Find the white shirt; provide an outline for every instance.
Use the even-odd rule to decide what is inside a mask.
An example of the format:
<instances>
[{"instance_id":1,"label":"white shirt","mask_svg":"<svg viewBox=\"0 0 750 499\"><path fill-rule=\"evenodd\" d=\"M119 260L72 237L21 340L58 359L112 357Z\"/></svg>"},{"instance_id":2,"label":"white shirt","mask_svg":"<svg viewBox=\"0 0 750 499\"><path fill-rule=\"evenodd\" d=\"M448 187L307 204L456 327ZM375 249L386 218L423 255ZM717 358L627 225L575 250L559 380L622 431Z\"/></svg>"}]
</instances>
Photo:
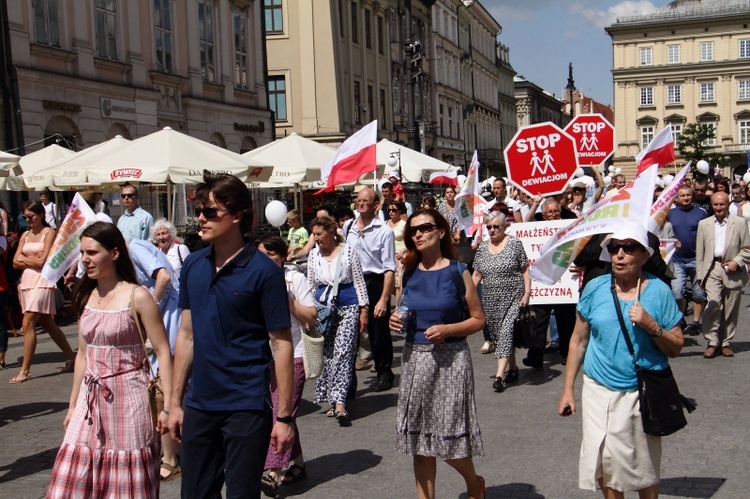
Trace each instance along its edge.
<instances>
[{"instance_id":1,"label":"white shirt","mask_svg":"<svg viewBox=\"0 0 750 499\"><path fill-rule=\"evenodd\" d=\"M47 204L43 204L45 211L45 219L47 223L51 228L55 230L57 229L56 218L56 208L55 203L51 202Z\"/></svg>"},{"instance_id":2,"label":"white shirt","mask_svg":"<svg viewBox=\"0 0 750 499\"><path fill-rule=\"evenodd\" d=\"M733 215L738 215L739 204L740 205L742 201L732 201L729 206L728 212Z\"/></svg>"},{"instance_id":3,"label":"white shirt","mask_svg":"<svg viewBox=\"0 0 750 499\"><path fill-rule=\"evenodd\" d=\"M311 286L306 276L300 272L293 268L285 267L285 277L288 294L297 301L306 307L312 307L316 306ZM290 313L291 327L294 349L294 358L301 358L303 355L303 346L301 340L302 329L306 326L300 322L294 314Z\"/></svg>"},{"instance_id":4,"label":"white shirt","mask_svg":"<svg viewBox=\"0 0 750 499\"><path fill-rule=\"evenodd\" d=\"M725 250L726 243L727 221L726 216L722 222L715 218L715 233L714 256L716 258L723 258Z\"/></svg>"},{"instance_id":5,"label":"white shirt","mask_svg":"<svg viewBox=\"0 0 750 499\"><path fill-rule=\"evenodd\" d=\"M179 277L181 269L182 264L184 260L190 253L189 249L185 245L176 243L173 241L168 250L166 254L167 259L172 267L176 275Z\"/></svg>"},{"instance_id":6,"label":"white shirt","mask_svg":"<svg viewBox=\"0 0 750 499\"><path fill-rule=\"evenodd\" d=\"M361 263L362 270L365 275L373 273L382 274L388 271L396 272L395 253L395 237L393 231L376 216L366 228L360 232L357 219L347 223L344 227L346 234L346 243L356 251Z\"/></svg>"}]
</instances>

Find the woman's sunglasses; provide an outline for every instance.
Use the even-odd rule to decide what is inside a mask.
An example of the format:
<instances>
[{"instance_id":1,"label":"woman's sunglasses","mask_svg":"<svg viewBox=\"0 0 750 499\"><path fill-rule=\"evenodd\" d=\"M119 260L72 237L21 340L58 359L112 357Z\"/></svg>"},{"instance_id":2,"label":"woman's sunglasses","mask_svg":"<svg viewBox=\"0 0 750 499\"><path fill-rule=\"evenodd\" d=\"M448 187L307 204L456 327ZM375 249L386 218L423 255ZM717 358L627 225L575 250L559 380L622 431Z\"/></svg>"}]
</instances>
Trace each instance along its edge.
<instances>
[{"instance_id":1,"label":"woman's sunglasses","mask_svg":"<svg viewBox=\"0 0 750 499\"><path fill-rule=\"evenodd\" d=\"M438 227L436 224L427 223L416 226L411 226L409 229L411 236L414 236L421 232L423 234L427 234L431 232Z\"/></svg>"},{"instance_id":2,"label":"woman's sunglasses","mask_svg":"<svg viewBox=\"0 0 750 499\"><path fill-rule=\"evenodd\" d=\"M493 225L487 224L486 226L487 230L499 230L503 227L498 225Z\"/></svg>"},{"instance_id":3,"label":"woman's sunglasses","mask_svg":"<svg viewBox=\"0 0 750 499\"><path fill-rule=\"evenodd\" d=\"M617 254L622 249L627 255L631 255L639 251L642 247L640 244L632 242L625 243L607 243L606 247L609 254Z\"/></svg>"},{"instance_id":4,"label":"woman's sunglasses","mask_svg":"<svg viewBox=\"0 0 750 499\"><path fill-rule=\"evenodd\" d=\"M219 212L228 212L227 210L223 210L217 209L213 207L195 207L194 211L196 218L203 214L204 218L208 220L217 218Z\"/></svg>"}]
</instances>

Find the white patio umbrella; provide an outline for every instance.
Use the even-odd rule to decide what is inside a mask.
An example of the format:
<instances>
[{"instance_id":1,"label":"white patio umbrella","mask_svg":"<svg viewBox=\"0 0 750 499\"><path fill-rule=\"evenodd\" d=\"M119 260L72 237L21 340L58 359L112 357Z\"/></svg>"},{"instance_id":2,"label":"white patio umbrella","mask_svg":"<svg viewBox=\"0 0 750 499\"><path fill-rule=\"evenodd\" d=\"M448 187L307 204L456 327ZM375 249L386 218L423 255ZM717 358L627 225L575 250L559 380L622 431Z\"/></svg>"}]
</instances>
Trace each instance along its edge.
<instances>
[{"instance_id":1,"label":"white patio umbrella","mask_svg":"<svg viewBox=\"0 0 750 499\"><path fill-rule=\"evenodd\" d=\"M18 165L18 163L20 156L12 154L2 151L0 151L0 167L4 170L9 170L13 168Z\"/></svg>"},{"instance_id":2,"label":"white patio umbrella","mask_svg":"<svg viewBox=\"0 0 750 499\"><path fill-rule=\"evenodd\" d=\"M73 187L84 188L87 182L86 170L88 166L98 159L103 158L121 149L132 142L119 135L111 139L79 151L72 157L63 159L44 169L40 170L29 176L23 175L24 182L28 188L39 189L48 186L65 189Z\"/></svg>"},{"instance_id":3,"label":"white patio umbrella","mask_svg":"<svg viewBox=\"0 0 750 499\"><path fill-rule=\"evenodd\" d=\"M246 182L267 181L270 177L273 167L174 130L166 126L164 129L137 139L113 153L91 162L85 169L86 183L92 185L146 182L166 184L175 183L196 183L201 181L204 170L232 174ZM56 185L62 186L71 184L64 179L56 178Z\"/></svg>"},{"instance_id":4,"label":"white patio umbrella","mask_svg":"<svg viewBox=\"0 0 750 499\"><path fill-rule=\"evenodd\" d=\"M288 136L247 152L243 156L265 163L274 165L274 169L269 180L270 183L295 184L320 180L320 167L333 156L335 150L308 138L293 133Z\"/></svg>"},{"instance_id":5,"label":"white patio umbrella","mask_svg":"<svg viewBox=\"0 0 750 499\"><path fill-rule=\"evenodd\" d=\"M407 147L390 141L386 139L383 139L377 143L376 152L376 156L378 165L388 165L388 160L396 155L394 153L400 154L400 169L402 177L401 182L427 182L431 173L438 171L448 171L455 167L449 164L432 157L413 150ZM397 165L388 169L398 170L399 166Z\"/></svg>"},{"instance_id":6,"label":"white patio umbrella","mask_svg":"<svg viewBox=\"0 0 750 499\"><path fill-rule=\"evenodd\" d=\"M46 168L62 160L72 158L76 153L69 149L53 144L39 150L22 156L19 160L18 167L14 168L11 174L0 182L0 188L7 190L31 190L26 185L24 179L33 175L37 172ZM39 188L47 187L47 185L43 185Z\"/></svg>"}]
</instances>

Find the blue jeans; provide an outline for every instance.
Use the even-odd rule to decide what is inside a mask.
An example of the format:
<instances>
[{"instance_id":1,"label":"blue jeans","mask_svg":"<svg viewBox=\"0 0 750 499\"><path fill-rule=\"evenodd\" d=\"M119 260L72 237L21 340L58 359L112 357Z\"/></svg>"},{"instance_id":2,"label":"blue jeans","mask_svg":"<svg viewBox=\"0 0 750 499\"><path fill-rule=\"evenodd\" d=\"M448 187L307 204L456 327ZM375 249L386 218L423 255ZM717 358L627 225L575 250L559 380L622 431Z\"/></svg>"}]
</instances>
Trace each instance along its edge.
<instances>
[{"instance_id":1,"label":"blue jeans","mask_svg":"<svg viewBox=\"0 0 750 499\"><path fill-rule=\"evenodd\" d=\"M706 301L706 295L699 282L696 275L696 260L680 260L674 257L672 261L673 267L674 279L672 279L671 284L674 297L677 300L684 299L688 277L692 281L692 286L693 302L702 303Z\"/></svg>"}]
</instances>

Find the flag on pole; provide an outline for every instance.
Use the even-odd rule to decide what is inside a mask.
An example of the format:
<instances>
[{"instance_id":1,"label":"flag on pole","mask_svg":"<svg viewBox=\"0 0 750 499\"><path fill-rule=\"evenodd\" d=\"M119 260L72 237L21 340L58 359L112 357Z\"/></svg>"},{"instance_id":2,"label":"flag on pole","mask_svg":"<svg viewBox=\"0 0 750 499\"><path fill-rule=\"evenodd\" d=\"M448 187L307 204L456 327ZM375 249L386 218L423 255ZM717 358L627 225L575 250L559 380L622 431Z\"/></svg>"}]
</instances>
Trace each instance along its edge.
<instances>
[{"instance_id":1,"label":"flag on pole","mask_svg":"<svg viewBox=\"0 0 750 499\"><path fill-rule=\"evenodd\" d=\"M669 185L664 189L651 208L651 213L648 228L650 232L655 233L659 231L664 224L676 198L679 190L683 183L693 161L690 161L687 165L680 170Z\"/></svg>"},{"instance_id":2,"label":"flag on pole","mask_svg":"<svg viewBox=\"0 0 750 499\"><path fill-rule=\"evenodd\" d=\"M41 271L42 277L54 285L76 261L80 253L80 238L81 234L89 224L97 221L95 214L80 194L77 192L56 235L48 257Z\"/></svg>"},{"instance_id":3,"label":"flag on pole","mask_svg":"<svg viewBox=\"0 0 750 499\"><path fill-rule=\"evenodd\" d=\"M456 202L458 206L458 214L459 226L470 236L480 227L484 220L484 209L486 202L480 195L481 189L481 185L479 181L479 170L480 164L478 160L477 150L473 155L467 177L459 193L456 198Z\"/></svg>"},{"instance_id":4,"label":"flag on pole","mask_svg":"<svg viewBox=\"0 0 750 499\"><path fill-rule=\"evenodd\" d=\"M458 178L456 169L451 171L440 171L434 172L430 175L429 180L429 184L447 184L456 187L458 186Z\"/></svg>"},{"instance_id":5,"label":"flag on pole","mask_svg":"<svg viewBox=\"0 0 750 499\"><path fill-rule=\"evenodd\" d=\"M639 174L650 166L655 165L663 166L675 161L675 156L673 136L671 127L667 126L658 133L645 149L636 154L635 158L638 165L637 174Z\"/></svg>"},{"instance_id":6,"label":"flag on pole","mask_svg":"<svg viewBox=\"0 0 750 499\"><path fill-rule=\"evenodd\" d=\"M374 120L344 141L332 158L321 166L321 179L327 186L314 193L332 192L339 185L356 182L362 175L376 171L376 158L377 126L378 120Z\"/></svg>"}]
</instances>

